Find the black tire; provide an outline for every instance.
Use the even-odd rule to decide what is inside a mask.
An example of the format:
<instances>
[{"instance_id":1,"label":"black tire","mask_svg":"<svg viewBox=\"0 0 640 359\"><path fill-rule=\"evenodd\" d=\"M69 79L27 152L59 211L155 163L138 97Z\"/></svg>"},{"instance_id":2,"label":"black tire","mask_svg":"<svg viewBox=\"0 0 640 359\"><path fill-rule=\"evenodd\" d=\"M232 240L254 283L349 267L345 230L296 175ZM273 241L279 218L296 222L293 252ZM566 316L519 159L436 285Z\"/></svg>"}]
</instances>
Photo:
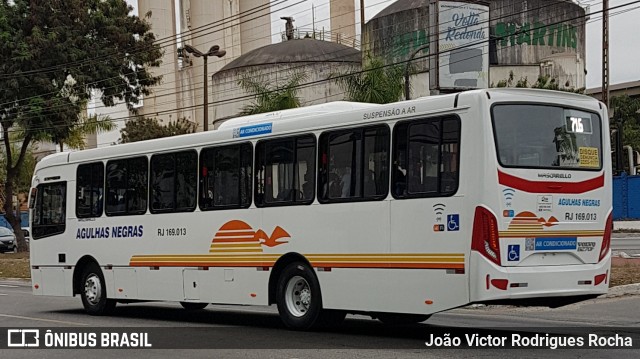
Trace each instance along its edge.
<instances>
[{"instance_id":1,"label":"black tire","mask_svg":"<svg viewBox=\"0 0 640 359\"><path fill-rule=\"evenodd\" d=\"M416 324L425 321L430 318L430 315L409 314L393 313L378 313L377 317L380 321L387 325L407 325Z\"/></svg>"},{"instance_id":2,"label":"black tire","mask_svg":"<svg viewBox=\"0 0 640 359\"><path fill-rule=\"evenodd\" d=\"M79 287L81 299L86 312L91 315L97 315L95 316L106 315L112 313L116 305L116 301L112 299L107 299L107 292L104 278L100 267L95 263L90 263L84 268Z\"/></svg>"},{"instance_id":3,"label":"black tire","mask_svg":"<svg viewBox=\"0 0 640 359\"><path fill-rule=\"evenodd\" d=\"M322 313L322 298L319 283L312 269L306 264L299 262L295 262L290 264L283 270L278 279L276 297L277 306L281 319L287 328L299 330L307 330L312 328L320 323L319 319Z\"/></svg>"},{"instance_id":4,"label":"black tire","mask_svg":"<svg viewBox=\"0 0 640 359\"><path fill-rule=\"evenodd\" d=\"M185 310L192 311L201 310L208 306L209 303L205 303L187 302L180 302L180 303Z\"/></svg>"}]
</instances>

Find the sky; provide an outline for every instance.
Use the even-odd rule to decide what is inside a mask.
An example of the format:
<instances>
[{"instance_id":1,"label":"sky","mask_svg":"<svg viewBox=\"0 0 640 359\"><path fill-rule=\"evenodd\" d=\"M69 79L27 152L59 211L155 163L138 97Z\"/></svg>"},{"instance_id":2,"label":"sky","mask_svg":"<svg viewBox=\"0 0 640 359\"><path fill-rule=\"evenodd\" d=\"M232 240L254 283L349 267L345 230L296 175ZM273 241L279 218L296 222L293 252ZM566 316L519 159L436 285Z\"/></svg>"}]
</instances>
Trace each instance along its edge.
<instances>
[{"instance_id":1,"label":"sky","mask_svg":"<svg viewBox=\"0 0 640 359\"><path fill-rule=\"evenodd\" d=\"M609 36L610 50L609 56L610 64L610 85L614 84L640 80L640 67L636 63L640 56L640 26L637 21L640 17L640 2L611 12ZM295 20L294 25L299 28L306 28L311 29L315 19L315 28L319 30L323 28L329 29L329 0L289 0L272 8L272 42L280 42L280 32L284 32L284 21L279 18L285 16L293 16ZM586 29L586 48L587 88L601 87L602 39L602 28L601 13L590 16ZM365 18L367 20L397 0L364 0ZM591 13L602 10L602 0L580 0L581 4L590 6L586 13ZM638 1L636 0L609 0L609 8ZM356 29L359 34L360 0L354 0L356 12ZM135 7L138 0L126 0ZM280 3L282 0L271 0L272 3ZM620 14L615 14L621 11L627 11ZM177 9L179 0L176 0Z\"/></svg>"}]
</instances>

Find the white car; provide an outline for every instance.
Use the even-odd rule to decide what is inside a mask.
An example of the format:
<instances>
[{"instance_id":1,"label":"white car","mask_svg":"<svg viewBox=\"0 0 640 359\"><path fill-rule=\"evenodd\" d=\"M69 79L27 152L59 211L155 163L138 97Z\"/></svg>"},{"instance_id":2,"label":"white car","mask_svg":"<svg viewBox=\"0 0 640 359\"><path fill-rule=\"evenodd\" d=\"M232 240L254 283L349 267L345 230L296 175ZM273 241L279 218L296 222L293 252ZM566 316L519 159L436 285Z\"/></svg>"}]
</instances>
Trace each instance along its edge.
<instances>
[{"instance_id":1,"label":"white car","mask_svg":"<svg viewBox=\"0 0 640 359\"><path fill-rule=\"evenodd\" d=\"M11 229L4 227L0 227L0 253L9 252L14 252L16 249L16 238L14 233Z\"/></svg>"}]
</instances>

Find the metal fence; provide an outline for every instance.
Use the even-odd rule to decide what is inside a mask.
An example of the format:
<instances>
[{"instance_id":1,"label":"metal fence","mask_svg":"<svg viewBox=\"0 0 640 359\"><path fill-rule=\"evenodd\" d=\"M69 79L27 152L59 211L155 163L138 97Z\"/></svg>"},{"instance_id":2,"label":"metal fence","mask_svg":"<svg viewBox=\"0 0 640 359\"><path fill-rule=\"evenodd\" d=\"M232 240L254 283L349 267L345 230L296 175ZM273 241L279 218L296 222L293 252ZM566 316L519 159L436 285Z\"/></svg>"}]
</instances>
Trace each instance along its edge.
<instances>
[{"instance_id":1,"label":"metal fence","mask_svg":"<svg viewBox=\"0 0 640 359\"><path fill-rule=\"evenodd\" d=\"M623 172L620 176L614 176L613 181L613 214L614 220L629 219L633 219L640 220L640 175L630 176Z\"/></svg>"}]
</instances>

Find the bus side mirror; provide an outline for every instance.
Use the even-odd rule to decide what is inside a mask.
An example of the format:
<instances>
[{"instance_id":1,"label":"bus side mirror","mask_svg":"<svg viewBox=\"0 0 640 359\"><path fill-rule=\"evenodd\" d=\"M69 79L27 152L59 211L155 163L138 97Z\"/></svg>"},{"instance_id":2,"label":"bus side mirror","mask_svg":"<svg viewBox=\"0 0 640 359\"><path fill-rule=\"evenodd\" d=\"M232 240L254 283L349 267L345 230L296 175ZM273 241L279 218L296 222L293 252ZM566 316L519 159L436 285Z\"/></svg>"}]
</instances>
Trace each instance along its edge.
<instances>
[{"instance_id":1,"label":"bus side mirror","mask_svg":"<svg viewBox=\"0 0 640 359\"><path fill-rule=\"evenodd\" d=\"M640 166L640 152L638 151L634 151L633 154L633 166L636 167Z\"/></svg>"}]
</instances>

